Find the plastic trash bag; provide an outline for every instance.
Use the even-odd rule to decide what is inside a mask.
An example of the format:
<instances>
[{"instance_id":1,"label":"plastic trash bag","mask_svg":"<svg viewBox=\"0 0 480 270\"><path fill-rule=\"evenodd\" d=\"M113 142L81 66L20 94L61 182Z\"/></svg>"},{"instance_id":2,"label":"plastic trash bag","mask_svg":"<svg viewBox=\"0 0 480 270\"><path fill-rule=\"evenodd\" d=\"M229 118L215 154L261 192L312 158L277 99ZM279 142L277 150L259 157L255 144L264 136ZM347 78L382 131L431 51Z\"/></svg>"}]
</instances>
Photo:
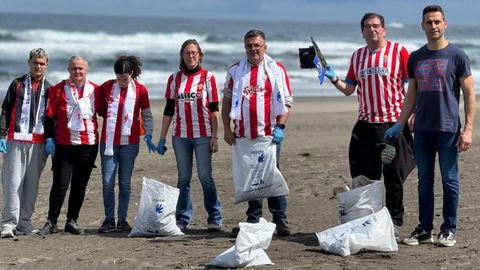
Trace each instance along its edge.
<instances>
[{"instance_id":1,"label":"plastic trash bag","mask_svg":"<svg viewBox=\"0 0 480 270\"><path fill-rule=\"evenodd\" d=\"M363 249L376 251L391 252L399 250L395 239L394 232L394 226L386 206L379 211L373 214L363 217L324 231L316 233L320 246L325 251L343 256L347 256L358 252Z\"/></svg>"},{"instance_id":2,"label":"plastic trash bag","mask_svg":"<svg viewBox=\"0 0 480 270\"><path fill-rule=\"evenodd\" d=\"M339 203L339 218L342 223L348 222L352 220L372 214L382 209L385 190L384 184L382 181L372 180L370 184L345 191L337 194L336 197Z\"/></svg>"},{"instance_id":3,"label":"plastic trash bag","mask_svg":"<svg viewBox=\"0 0 480 270\"><path fill-rule=\"evenodd\" d=\"M275 223L267 222L264 218L260 218L259 223L251 223L243 222L239 223L240 230L237 236L235 245L225 251L210 261L207 265L212 266L228 268L247 267L262 265L272 265L272 263L265 251L269 246L271 242L272 236L276 228Z\"/></svg>"},{"instance_id":4,"label":"plastic trash bag","mask_svg":"<svg viewBox=\"0 0 480 270\"><path fill-rule=\"evenodd\" d=\"M235 191L234 203L283 195L287 194L289 190L284 178L276 166L276 144L272 143L271 137L260 137L254 140L242 138L237 138L232 150L233 176Z\"/></svg>"},{"instance_id":5,"label":"plastic trash bag","mask_svg":"<svg viewBox=\"0 0 480 270\"><path fill-rule=\"evenodd\" d=\"M176 224L176 220L175 216L176 206L179 194L179 190L175 188L150 178L143 177L143 183L138 211L131 231L128 237L145 236L159 236L182 235L183 234Z\"/></svg>"}]
</instances>

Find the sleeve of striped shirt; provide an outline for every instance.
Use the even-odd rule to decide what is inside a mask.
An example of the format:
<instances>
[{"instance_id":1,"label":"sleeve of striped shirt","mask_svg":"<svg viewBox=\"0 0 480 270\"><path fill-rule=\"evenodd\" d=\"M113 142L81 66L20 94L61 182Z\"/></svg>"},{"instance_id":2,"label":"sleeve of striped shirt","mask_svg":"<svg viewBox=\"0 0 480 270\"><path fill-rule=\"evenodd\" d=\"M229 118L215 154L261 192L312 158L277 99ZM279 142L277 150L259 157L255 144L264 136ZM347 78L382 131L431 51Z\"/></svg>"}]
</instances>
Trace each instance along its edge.
<instances>
[{"instance_id":1,"label":"sleeve of striped shirt","mask_svg":"<svg viewBox=\"0 0 480 270\"><path fill-rule=\"evenodd\" d=\"M174 99L175 90L174 82L175 82L173 78L174 78L174 74L171 74L168 79L166 87L165 96L166 99Z\"/></svg>"},{"instance_id":2,"label":"sleeve of striped shirt","mask_svg":"<svg viewBox=\"0 0 480 270\"><path fill-rule=\"evenodd\" d=\"M219 100L218 95L218 91L215 77L212 73L208 72L206 80L207 84L206 87L207 85L208 102L211 103L218 102Z\"/></svg>"},{"instance_id":3,"label":"sleeve of striped shirt","mask_svg":"<svg viewBox=\"0 0 480 270\"><path fill-rule=\"evenodd\" d=\"M402 81L404 82L408 80L408 75L407 64L409 56L409 54L405 47L402 46L402 48L400 51L400 61L402 73Z\"/></svg>"}]
</instances>

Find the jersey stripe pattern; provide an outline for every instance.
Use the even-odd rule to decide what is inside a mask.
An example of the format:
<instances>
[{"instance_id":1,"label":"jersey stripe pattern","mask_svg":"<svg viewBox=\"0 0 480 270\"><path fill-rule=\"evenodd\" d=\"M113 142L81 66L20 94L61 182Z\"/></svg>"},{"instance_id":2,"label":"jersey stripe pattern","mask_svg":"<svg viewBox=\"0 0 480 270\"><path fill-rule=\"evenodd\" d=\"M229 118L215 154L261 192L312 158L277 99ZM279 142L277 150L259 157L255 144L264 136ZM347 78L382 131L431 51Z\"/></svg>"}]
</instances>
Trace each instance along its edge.
<instances>
[{"instance_id":1,"label":"jersey stripe pattern","mask_svg":"<svg viewBox=\"0 0 480 270\"><path fill-rule=\"evenodd\" d=\"M217 86L214 75L205 69L201 69L193 74L186 74L181 71L171 74L168 80L165 96L166 98L175 100L175 112L173 118L173 136L192 139L193 138L208 137L212 136L211 115L209 108L209 103L219 102Z\"/></svg>"},{"instance_id":2,"label":"jersey stripe pattern","mask_svg":"<svg viewBox=\"0 0 480 270\"><path fill-rule=\"evenodd\" d=\"M85 131L73 131L68 128L68 112L71 112L76 105L73 101L69 101L66 95L64 88L66 81L62 81L49 90L48 106L45 115L56 119L55 138L56 144L65 145L93 145L98 144L98 125L95 110L94 115L90 120L82 119L85 127ZM95 102L98 102L93 94L91 98L91 104L92 108L96 108ZM90 82L86 82L93 85L94 93L97 91L98 86ZM83 90L82 93L79 97L81 98L83 94Z\"/></svg>"},{"instance_id":3,"label":"jersey stripe pattern","mask_svg":"<svg viewBox=\"0 0 480 270\"><path fill-rule=\"evenodd\" d=\"M276 118L274 112L272 92L272 86L264 67L264 62L257 66L247 65L247 80L249 84L243 86L241 110L242 120L234 120L234 132L237 137L243 137L253 139L262 136L271 136L276 123ZM235 70L228 70L227 75L226 84L224 89L226 96L231 96L234 81L230 74L235 74ZM282 71L288 90L285 94L286 99L291 100L291 91L288 76L286 70L283 65L278 62L276 63ZM238 68L238 64L229 67L233 69Z\"/></svg>"},{"instance_id":4,"label":"jersey stripe pattern","mask_svg":"<svg viewBox=\"0 0 480 270\"><path fill-rule=\"evenodd\" d=\"M352 56L350 66L346 78L347 83L357 86L359 120L375 123L396 122L400 114L403 104L403 100L405 96L405 82L408 77L406 65L409 55L406 49L399 43L387 41L385 46L380 51L372 52L366 47L361 48L354 52Z\"/></svg>"}]
</instances>

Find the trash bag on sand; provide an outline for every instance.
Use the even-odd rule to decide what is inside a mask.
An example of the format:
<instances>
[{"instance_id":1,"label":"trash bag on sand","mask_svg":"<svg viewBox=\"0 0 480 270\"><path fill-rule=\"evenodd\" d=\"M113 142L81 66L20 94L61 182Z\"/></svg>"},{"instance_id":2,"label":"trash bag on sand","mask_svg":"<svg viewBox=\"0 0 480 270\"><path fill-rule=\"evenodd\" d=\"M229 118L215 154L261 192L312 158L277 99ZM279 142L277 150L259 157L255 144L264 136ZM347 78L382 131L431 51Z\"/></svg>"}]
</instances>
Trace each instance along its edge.
<instances>
[{"instance_id":1,"label":"trash bag on sand","mask_svg":"<svg viewBox=\"0 0 480 270\"><path fill-rule=\"evenodd\" d=\"M211 266L228 268L247 267L262 265L272 265L272 263L265 251L269 246L276 227L275 223L267 222L264 218L260 218L259 223L251 223L243 222L239 223L240 230L237 236L235 245L225 251L210 261L207 265Z\"/></svg>"},{"instance_id":2,"label":"trash bag on sand","mask_svg":"<svg viewBox=\"0 0 480 270\"><path fill-rule=\"evenodd\" d=\"M347 256L358 252L363 249L368 250L388 252L397 251L398 249L394 234L394 226L387 208L383 207L381 210L375 213L343 224L336 227L325 230L316 234L321 248L326 251L343 256Z\"/></svg>"},{"instance_id":3,"label":"trash bag on sand","mask_svg":"<svg viewBox=\"0 0 480 270\"><path fill-rule=\"evenodd\" d=\"M371 184L361 186L357 184L354 188L347 191L336 194L336 197L339 203L339 218L342 223L348 222L352 220L372 214L382 209L385 191L384 182L376 180L371 180Z\"/></svg>"},{"instance_id":4,"label":"trash bag on sand","mask_svg":"<svg viewBox=\"0 0 480 270\"><path fill-rule=\"evenodd\" d=\"M179 190L175 188L150 178L143 177L143 183L138 211L131 231L128 237L145 236L159 236L182 235L183 234L176 224L176 220L175 216L176 206L179 194Z\"/></svg>"}]
</instances>

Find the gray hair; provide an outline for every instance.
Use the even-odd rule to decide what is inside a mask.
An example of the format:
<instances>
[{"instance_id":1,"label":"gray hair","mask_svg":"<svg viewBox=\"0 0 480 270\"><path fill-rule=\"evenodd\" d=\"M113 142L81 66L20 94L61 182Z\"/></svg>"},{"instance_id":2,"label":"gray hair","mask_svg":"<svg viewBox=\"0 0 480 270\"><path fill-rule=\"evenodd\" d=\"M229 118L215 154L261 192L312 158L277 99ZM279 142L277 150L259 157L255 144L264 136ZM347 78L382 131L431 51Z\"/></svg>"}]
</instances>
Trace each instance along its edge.
<instances>
[{"instance_id":1,"label":"gray hair","mask_svg":"<svg viewBox=\"0 0 480 270\"><path fill-rule=\"evenodd\" d=\"M36 49L32 49L29 54L29 61L33 58L46 58L48 63L48 55L45 51L44 49L40 48L34 48Z\"/></svg>"},{"instance_id":2,"label":"gray hair","mask_svg":"<svg viewBox=\"0 0 480 270\"><path fill-rule=\"evenodd\" d=\"M68 65L74 61L76 60L80 60L84 62L87 67L88 67L88 61L82 57L77 55L73 55L75 56L71 56L71 58L69 60Z\"/></svg>"},{"instance_id":3,"label":"gray hair","mask_svg":"<svg viewBox=\"0 0 480 270\"><path fill-rule=\"evenodd\" d=\"M264 41L266 41L265 38L265 33L263 31L255 29L251 29L253 30L250 30L246 33L244 37L244 41L249 38L254 37L260 36Z\"/></svg>"}]
</instances>

